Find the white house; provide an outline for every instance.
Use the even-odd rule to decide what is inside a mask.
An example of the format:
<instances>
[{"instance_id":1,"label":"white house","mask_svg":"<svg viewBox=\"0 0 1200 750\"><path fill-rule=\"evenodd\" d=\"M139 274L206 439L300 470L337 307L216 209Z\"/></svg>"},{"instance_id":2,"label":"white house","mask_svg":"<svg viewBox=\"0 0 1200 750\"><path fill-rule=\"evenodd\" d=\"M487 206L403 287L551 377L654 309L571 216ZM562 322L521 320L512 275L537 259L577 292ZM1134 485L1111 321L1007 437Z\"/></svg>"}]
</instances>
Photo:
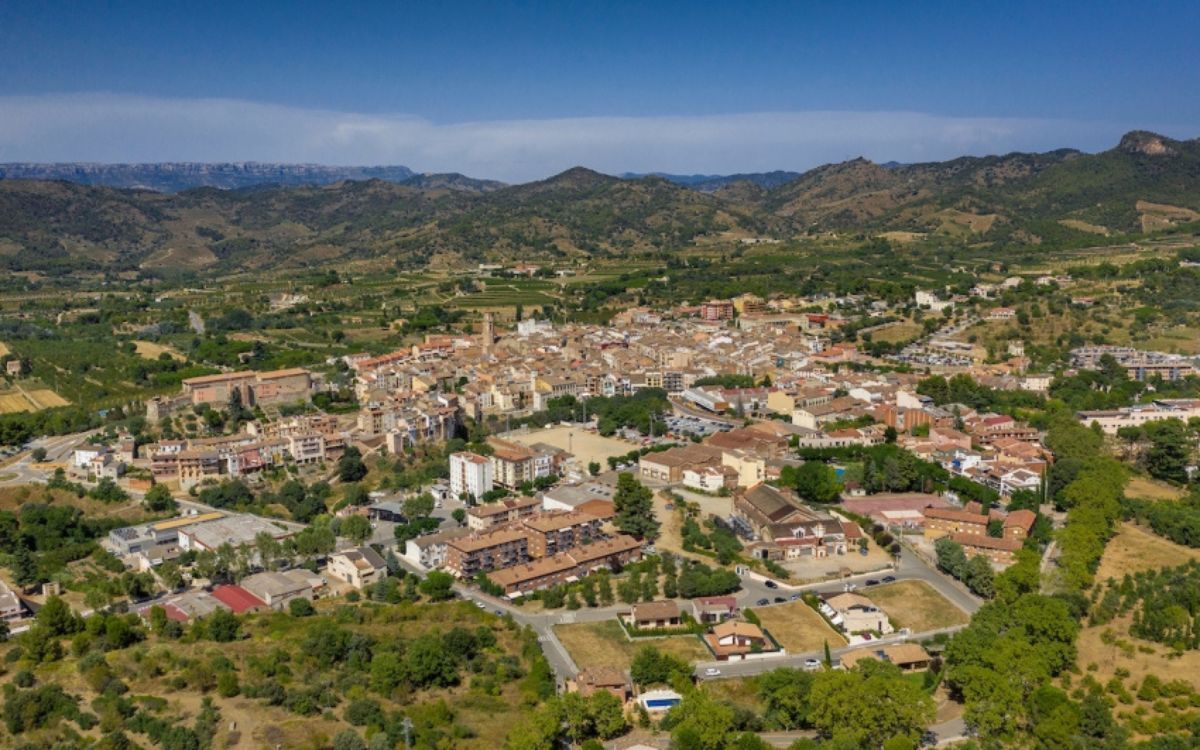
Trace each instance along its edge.
<instances>
[{"instance_id":1,"label":"white house","mask_svg":"<svg viewBox=\"0 0 1200 750\"><path fill-rule=\"evenodd\" d=\"M362 589L385 577L387 571L385 561L369 545L334 553L328 558L327 571L329 575L349 583L357 589Z\"/></svg>"}]
</instances>

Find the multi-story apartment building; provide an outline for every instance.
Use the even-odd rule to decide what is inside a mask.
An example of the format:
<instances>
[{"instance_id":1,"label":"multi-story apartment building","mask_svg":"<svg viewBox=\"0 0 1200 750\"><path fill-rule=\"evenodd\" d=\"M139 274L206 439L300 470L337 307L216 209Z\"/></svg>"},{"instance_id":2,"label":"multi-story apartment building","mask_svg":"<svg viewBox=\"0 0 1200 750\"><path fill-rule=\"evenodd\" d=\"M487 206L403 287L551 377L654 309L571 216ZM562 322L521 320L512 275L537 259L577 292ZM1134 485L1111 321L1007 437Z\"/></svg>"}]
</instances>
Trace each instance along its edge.
<instances>
[{"instance_id":1,"label":"multi-story apartment building","mask_svg":"<svg viewBox=\"0 0 1200 750\"><path fill-rule=\"evenodd\" d=\"M467 512L467 526L474 531L481 531L515 522L538 513L541 506L541 501L534 497L507 498L495 503L489 503L472 507Z\"/></svg>"},{"instance_id":2,"label":"multi-story apartment building","mask_svg":"<svg viewBox=\"0 0 1200 750\"><path fill-rule=\"evenodd\" d=\"M492 490L494 485L493 476L494 468L490 459L471 452L456 452L450 456L450 490L454 497L471 497L479 499Z\"/></svg>"},{"instance_id":3,"label":"multi-story apartment building","mask_svg":"<svg viewBox=\"0 0 1200 750\"><path fill-rule=\"evenodd\" d=\"M461 578L470 578L478 573L502 569L525 563L530 560L529 547L529 536L525 531L513 528L502 527L490 531L474 534L447 542L445 566L446 570Z\"/></svg>"},{"instance_id":4,"label":"multi-story apartment building","mask_svg":"<svg viewBox=\"0 0 1200 750\"><path fill-rule=\"evenodd\" d=\"M528 532L529 540L528 549L532 557L547 557L570 549L578 545L587 543L600 534L601 520L581 511L553 511L529 516L523 519L520 526Z\"/></svg>"}]
</instances>

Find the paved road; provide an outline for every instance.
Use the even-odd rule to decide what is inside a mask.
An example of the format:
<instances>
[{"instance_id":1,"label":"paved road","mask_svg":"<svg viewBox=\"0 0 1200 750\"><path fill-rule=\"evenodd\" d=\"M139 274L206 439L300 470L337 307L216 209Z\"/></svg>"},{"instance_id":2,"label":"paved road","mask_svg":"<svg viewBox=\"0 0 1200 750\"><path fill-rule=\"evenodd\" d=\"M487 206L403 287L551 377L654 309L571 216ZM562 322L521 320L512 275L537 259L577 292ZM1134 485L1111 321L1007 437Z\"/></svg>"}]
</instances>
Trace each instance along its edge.
<instances>
[{"instance_id":1,"label":"paved road","mask_svg":"<svg viewBox=\"0 0 1200 750\"><path fill-rule=\"evenodd\" d=\"M32 449L43 448L47 451L46 462L62 462L68 460L74 448L85 441L94 431L69 435L40 438L31 441L30 450L17 454L16 460L0 468L0 475L12 474L13 476L0 482L0 486L40 483L45 483L48 479L48 472L35 468L31 453Z\"/></svg>"}]
</instances>

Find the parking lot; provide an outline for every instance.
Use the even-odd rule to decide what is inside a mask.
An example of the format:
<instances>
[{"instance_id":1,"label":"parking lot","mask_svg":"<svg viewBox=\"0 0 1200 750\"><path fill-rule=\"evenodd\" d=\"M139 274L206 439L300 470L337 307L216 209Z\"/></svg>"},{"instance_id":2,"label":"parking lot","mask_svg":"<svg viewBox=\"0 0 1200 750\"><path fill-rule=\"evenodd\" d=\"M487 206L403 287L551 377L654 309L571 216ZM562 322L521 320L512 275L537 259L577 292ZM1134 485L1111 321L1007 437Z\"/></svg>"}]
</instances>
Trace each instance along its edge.
<instances>
[{"instance_id":1,"label":"parking lot","mask_svg":"<svg viewBox=\"0 0 1200 750\"><path fill-rule=\"evenodd\" d=\"M681 436L692 435L697 435L703 438L720 431L728 429L728 425L717 421L688 416L670 415L663 420L667 425L672 434Z\"/></svg>"}]
</instances>

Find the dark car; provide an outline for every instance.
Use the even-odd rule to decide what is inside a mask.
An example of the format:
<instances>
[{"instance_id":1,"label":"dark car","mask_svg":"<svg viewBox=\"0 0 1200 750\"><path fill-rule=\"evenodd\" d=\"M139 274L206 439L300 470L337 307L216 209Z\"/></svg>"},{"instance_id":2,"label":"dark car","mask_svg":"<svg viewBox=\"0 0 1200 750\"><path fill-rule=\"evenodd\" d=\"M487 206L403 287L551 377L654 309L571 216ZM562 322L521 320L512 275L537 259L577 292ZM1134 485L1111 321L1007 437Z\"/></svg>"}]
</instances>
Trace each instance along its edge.
<instances>
[{"instance_id":1,"label":"dark car","mask_svg":"<svg viewBox=\"0 0 1200 750\"><path fill-rule=\"evenodd\" d=\"M772 580L766 580L765 585L767 588L774 589L778 588L778 584Z\"/></svg>"},{"instance_id":2,"label":"dark car","mask_svg":"<svg viewBox=\"0 0 1200 750\"><path fill-rule=\"evenodd\" d=\"M787 602L785 598L781 596L778 596L774 598L774 602L777 603L782 603Z\"/></svg>"},{"instance_id":3,"label":"dark car","mask_svg":"<svg viewBox=\"0 0 1200 750\"><path fill-rule=\"evenodd\" d=\"M757 606L766 606L770 604L769 600L765 598L758 600L756 603Z\"/></svg>"},{"instance_id":4,"label":"dark car","mask_svg":"<svg viewBox=\"0 0 1200 750\"><path fill-rule=\"evenodd\" d=\"M888 575L890 576L886 576L881 580L885 583L892 583L896 581L896 577L894 576Z\"/></svg>"},{"instance_id":5,"label":"dark car","mask_svg":"<svg viewBox=\"0 0 1200 750\"><path fill-rule=\"evenodd\" d=\"M868 579L865 583L866 586L872 586L879 585L880 581L876 579Z\"/></svg>"}]
</instances>

